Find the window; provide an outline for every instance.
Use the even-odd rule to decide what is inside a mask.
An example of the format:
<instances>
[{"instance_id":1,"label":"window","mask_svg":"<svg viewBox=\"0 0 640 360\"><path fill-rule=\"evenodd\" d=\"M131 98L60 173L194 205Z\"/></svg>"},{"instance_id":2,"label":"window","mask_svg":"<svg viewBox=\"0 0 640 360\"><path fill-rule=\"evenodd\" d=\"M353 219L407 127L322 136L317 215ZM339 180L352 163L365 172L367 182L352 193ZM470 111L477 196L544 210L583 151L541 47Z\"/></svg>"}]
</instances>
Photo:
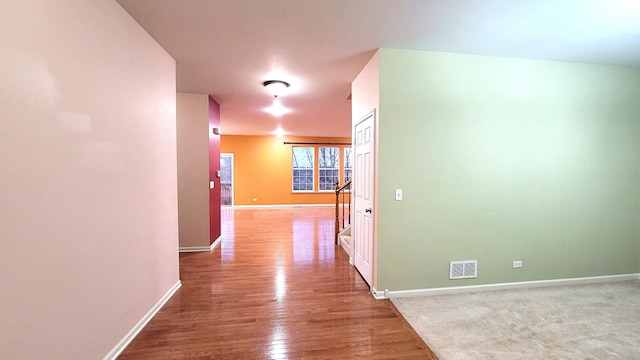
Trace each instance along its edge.
<instances>
[{"instance_id":1,"label":"window","mask_svg":"<svg viewBox=\"0 0 640 360\"><path fill-rule=\"evenodd\" d=\"M314 191L314 157L315 147L293 147L293 192L308 191Z\"/></svg>"},{"instance_id":2,"label":"window","mask_svg":"<svg viewBox=\"0 0 640 360\"><path fill-rule=\"evenodd\" d=\"M344 144L347 146L324 146L320 145L300 146L292 146L292 190L294 193L299 192L334 192L337 182L343 184L352 177L353 152L350 144Z\"/></svg>"},{"instance_id":3,"label":"window","mask_svg":"<svg viewBox=\"0 0 640 360\"><path fill-rule=\"evenodd\" d=\"M319 191L334 191L337 182L339 178L340 159L340 148L336 147L319 147L318 154L319 161L318 165L319 173Z\"/></svg>"},{"instance_id":4,"label":"window","mask_svg":"<svg viewBox=\"0 0 640 360\"><path fill-rule=\"evenodd\" d=\"M348 180L352 179L352 148L349 147L345 147L344 150L344 180L345 184Z\"/></svg>"}]
</instances>

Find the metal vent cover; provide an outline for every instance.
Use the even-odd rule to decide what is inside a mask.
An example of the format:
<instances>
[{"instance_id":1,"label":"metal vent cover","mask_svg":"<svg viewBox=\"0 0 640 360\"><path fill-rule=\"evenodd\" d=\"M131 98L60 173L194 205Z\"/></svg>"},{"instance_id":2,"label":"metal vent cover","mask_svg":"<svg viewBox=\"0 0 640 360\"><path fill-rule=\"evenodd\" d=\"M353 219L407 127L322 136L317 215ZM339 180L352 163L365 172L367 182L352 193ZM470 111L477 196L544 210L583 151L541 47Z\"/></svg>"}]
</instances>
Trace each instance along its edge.
<instances>
[{"instance_id":1,"label":"metal vent cover","mask_svg":"<svg viewBox=\"0 0 640 360\"><path fill-rule=\"evenodd\" d=\"M477 260L470 260L468 261L454 261L450 262L450 279L456 279L477 278Z\"/></svg>"}]
</instances>

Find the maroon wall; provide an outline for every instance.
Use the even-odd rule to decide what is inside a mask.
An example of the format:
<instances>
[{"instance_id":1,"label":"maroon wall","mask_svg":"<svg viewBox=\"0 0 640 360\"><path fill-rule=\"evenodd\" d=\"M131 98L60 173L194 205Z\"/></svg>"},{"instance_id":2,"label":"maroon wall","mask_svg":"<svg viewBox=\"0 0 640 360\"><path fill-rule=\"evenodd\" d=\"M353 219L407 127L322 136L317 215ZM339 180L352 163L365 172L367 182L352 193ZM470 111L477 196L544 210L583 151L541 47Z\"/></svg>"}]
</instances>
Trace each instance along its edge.
<instances>
[{"instance_id":1,"label":"maroon wall","mask_svg":"<svg viewBox=\"0 0 640 360\"><path fill-rule=\"evenodd\" d=\"M220 105L209 95L209 179L215 183L214 189L210 189L210 245L221 236L221 189L220 178L216 175L220 169L220 135L213 134L212 128L220 128Z\"/></svg>"}]
</instances>

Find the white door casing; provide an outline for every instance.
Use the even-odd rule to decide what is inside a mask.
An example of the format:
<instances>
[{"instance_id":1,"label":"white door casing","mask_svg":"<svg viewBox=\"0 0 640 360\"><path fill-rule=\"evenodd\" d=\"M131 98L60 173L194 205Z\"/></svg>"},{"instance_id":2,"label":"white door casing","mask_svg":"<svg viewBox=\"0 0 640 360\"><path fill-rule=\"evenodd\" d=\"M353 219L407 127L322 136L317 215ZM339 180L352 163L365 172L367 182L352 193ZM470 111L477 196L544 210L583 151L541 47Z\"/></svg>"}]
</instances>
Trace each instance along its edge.
<instances>
[{"instance_id":1,"label":"white door casing","mask_svg":"<svg viewBox=\"0 0 640 360\"><path fill-rule=\"evenodd\" d=\"M374 229L373 212L374 183L375 127L375 113L371 112L359 123L355 127L354 147L355 159L355 167L353 174L355 184L354 189L355 226L353 230L354 242L354 265L368 284L372 287L373 269L373 244L374 238L373 233Z\"/></svg>"}]
</instances>

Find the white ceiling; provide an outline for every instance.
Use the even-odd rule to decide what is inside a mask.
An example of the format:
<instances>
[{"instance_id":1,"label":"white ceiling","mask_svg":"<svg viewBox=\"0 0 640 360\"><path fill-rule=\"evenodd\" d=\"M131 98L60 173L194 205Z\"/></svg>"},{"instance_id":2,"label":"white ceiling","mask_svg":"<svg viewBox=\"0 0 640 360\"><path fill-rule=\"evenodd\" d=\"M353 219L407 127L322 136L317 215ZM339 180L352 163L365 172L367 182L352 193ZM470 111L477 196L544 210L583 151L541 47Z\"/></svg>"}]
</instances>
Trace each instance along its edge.
<instances>
[{"instance_id":1,"label":"white ceiling","mask_svg":"<svg viewBox=\"0 0 640 360\"><path fill-rule=\"evenodd\" d=\"M594 63L640 66L640 0L252 0L117 0L161 45L177 62L177 91L182 92L209 93L221 106L222 134L268 134L280 127L289 134L311 136L350 136L350 84L377 48L409 49ZM280 97L281 104L293 111L279 118L262 111L274 102L261 83L272 78L291 82L289 92Z\"/></svg>"}]
</instances>

